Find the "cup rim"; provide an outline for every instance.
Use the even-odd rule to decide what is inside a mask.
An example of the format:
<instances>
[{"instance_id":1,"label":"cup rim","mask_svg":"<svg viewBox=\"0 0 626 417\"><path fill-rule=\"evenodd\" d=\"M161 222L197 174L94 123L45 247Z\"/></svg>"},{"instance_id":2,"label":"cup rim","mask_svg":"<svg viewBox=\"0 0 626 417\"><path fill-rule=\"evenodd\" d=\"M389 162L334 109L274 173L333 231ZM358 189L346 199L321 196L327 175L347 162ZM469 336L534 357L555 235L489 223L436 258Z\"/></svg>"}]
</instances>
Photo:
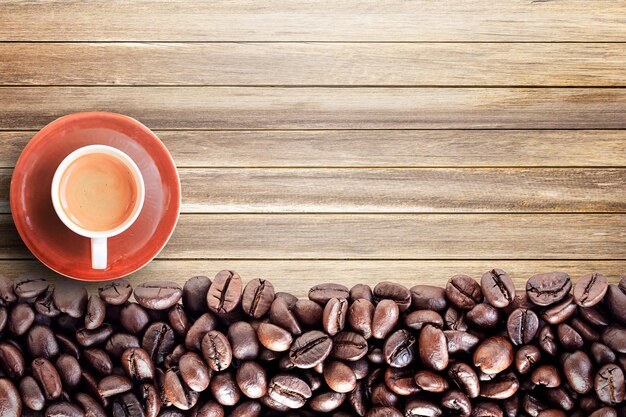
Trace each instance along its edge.
<instances>
[{"instance_id":1,"label":"cup rim","mask_svg":"<svg viewBox=\"0 0 626 417\"><path fill-rule=\"evenodd\" d=\"M131 157L122 151L114 147L100 144L93 144L76 149L66 156L56 169L53 178L51 188L51 198L56 213L60 220L71 230L75 233L88 238L109 238L120 234L129 228L137 219L143 207L145 196L145 186L142 174L138 167ZM113 229L102 231L91 231L80 226L73 222L67 215L62 208L59 196L60 188L60 183L62 175L72 162L83 156L95 153L104 153L116 157L127 165L130 169L136 182L138 194L136 203L132 214L121 224Z\"/></svg>"}]
</instances>

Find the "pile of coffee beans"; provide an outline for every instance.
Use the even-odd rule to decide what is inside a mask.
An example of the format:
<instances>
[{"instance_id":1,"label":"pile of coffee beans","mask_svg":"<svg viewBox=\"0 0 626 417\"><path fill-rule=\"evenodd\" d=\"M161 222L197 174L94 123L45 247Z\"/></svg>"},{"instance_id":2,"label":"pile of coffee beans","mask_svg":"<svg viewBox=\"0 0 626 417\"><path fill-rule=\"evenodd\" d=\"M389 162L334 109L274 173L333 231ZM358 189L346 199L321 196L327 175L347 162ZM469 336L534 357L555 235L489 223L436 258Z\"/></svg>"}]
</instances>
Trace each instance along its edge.
<instances>
[{"instance_id":1,"label":"pile of coffee beans","mask_svg":"<svg viewBox=\"0 0 626 417\"><path fill-rule=\"evenodd\" d=\"M310 289L307 300L276 290L268 280L255 279L245 284L235 271L220 271L213 280L200 276L191 278L182 288L174 282L146 282L133 289L125 279L105 284L91 296L79 282L64 282L53 286L38 276L26 275L14 282L0 276L0 413L1 417L28 416L67 417L220 417L297 416L436 417L440 416L483 417L613 417L626 416L624 372L626 368L626 277L612 286L602 274L589 274L573 282L566 273L556 272L533 275L524 289L516 291L511 277L501 269L486 271L479 282L464 274L451 277L444 288L418 284L409 289L394 282L380 282L372 288L362 283L349 288L339 284L319 284Z\"/></svg>"}]
</instances>

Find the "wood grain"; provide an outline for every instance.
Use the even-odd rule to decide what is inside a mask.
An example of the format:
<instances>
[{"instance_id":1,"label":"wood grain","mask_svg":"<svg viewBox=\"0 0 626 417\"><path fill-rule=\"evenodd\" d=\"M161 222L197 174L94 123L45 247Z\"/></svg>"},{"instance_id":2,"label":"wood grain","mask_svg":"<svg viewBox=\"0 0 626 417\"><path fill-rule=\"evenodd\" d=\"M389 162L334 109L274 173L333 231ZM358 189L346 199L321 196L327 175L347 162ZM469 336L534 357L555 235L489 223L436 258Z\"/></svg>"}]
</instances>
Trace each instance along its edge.
<instances>
[{"instance_id":1,"label":"wood grain","mask_svg":"<svg viewBox=\"0 0 626 417\"><path fill-rule=\"evenodd\" d=\"M480 212L506 212L510 213L547 212L626 212L626 169L376 169L239 169L235 168L201 169L184 168L179 171L183 193L181 213L326 213L349 212L367 213ZM12 170L2 169L0 173L0 213L9 213L9 184Z\"/></svg>"},{"instance_id":2,"label":"wood grain","mask_svg":"<svg viewBox=\"0 0 626 417\"><path fill-rule=\"evenodd\" d=\"M255 41L259 40L302 41L446 41L626 41L626 5L623 1L605 0L591 2L583 0L547 1L514 0L495 3L489 0L453 0L444 2L387 0L366 3L354 0L340 2L317 0L303 2L294 0L271 0L260 3L250 0L204 2L199 0L175 1L101 1L62 0L53 2L10 0L3 2L0 11L0 40L134 40Z\"/></svg>"},{"instance_id":3,"label":"wood grain","mask_svg":"<svg viewBox=\"0 0 626 417\"><path fill-rule=\"evenodd\" d=\"M155 260L143 269L127 277L134 286L146 281L163 280L171 280L183 285L186 280L195 275L205 275L211 278L221 269L230 269L239 272L245 282L260 277L268 279L275 285L277 291L286 291L300 297L307 297L309 287L324 282L337 282L349 287L358 283L365 283L373 286L384 280L391 280L409 287L418 284L438 285L443 286L452 275L460 273L468 274L477 280L486 271L495 267L503 268L511 274L517 288L523 289L529 276L540 272L565 271L575 280L587 273L600 272L607 276L611 283L617 283L624 272L624 261L569 261L565 260L541 261L482 260L478 261L352 261L348 260L336 261L283 261L261 260L248 261L244 260L189 260L183 261ZM64 279L35 260L0 261L0 268L5 276L14 279L25 273L38 273L55 283ZM95 292L99 283L85 284Z\"/></svg>"},{"instance_id":4,"label":"wood grain","mask_svg":"<svg viewBox=\"0 0 626 417\"><path fill-rule=\"evenodd\" d=\"M137 118L149 127L157 129L303 129L404 129L408 128L425 129L478 129L483 128L516 129L542 128L549 129L626 129L626 89L594 88L334 88L170 87L0 87L0 130L37 129L58 117L73 112L95 110L119 112Z\"/></svg>"},{"instance_id":5,"label":"wood grain","mask_svg":"<svg viewBox=\"0 0 626 417\"><path fill-rule=\"evenodd\" d=\"M0 85L296 85L340 86L345 85L398 86L622 86L626 84L626 44L586 43L574 44L552 43L342 43L167 43L94 43L86 44L50 43L41 44L23 43L0 44Z\"/></svg>"},{"instance_id":6,"label":"wood grain","mask_svg":"<svg viewBox=\"0 0 626 417\"><path fill-rule=\"evenodd\" d=\"M625 131L601 130L531 130L527 131L455 130L444 131L428 130L369 130L347 131L340 130L306 131L157 131L156 133L168 148L179 167L301 167L305 168L328 167L626 167L626 135ZM12 168L25 145L36 132L0 132L0 168Z\"/></svg>"},{"instance_id":7,"label":"wood grain","mask_svg":"<svg viewBox=\"0 0 626 417\"><path fill-rule=\"evenodd\" d=\"M559 259L626 260L626 247L623 243L626 236L626 216L622 214L418 214L411 215L403 214L283 214L279 215L259 214L189 214L181 216L172 238L159 256L168 259L320 259L330 260L349 259L423 260L428 259L480 259L555 260ZM0 259L27 258L31 256L21 242L9 215L0 215Z\"/></svg>"}]
</instances>

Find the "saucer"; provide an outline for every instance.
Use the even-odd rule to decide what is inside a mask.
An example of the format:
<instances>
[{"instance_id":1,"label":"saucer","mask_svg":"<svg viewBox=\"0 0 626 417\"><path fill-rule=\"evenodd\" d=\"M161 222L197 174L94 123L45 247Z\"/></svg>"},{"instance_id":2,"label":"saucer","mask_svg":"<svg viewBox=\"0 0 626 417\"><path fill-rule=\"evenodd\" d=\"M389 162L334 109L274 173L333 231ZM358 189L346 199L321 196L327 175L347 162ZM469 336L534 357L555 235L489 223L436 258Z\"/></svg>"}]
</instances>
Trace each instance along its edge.
<instances>
[{"instance_id":1,"label":"saucer","mask_svg":"<svg viewBox=\"0 0 626 417\"><path fill-rule=\"evenodd\" d=\"M11 182L10 201L13 219L20 236L30 251L44 264L57 273L80 280L94 281L109 280L127 275L143 267L158 254L170 238L178 219L181 200L180 182L174 162L167 149L154 133L138 121L123 115L101 112L88 112L64 116L47 125L30 140L24 149L16 165ZM120 149L132 158L141 171L145 184L145 201L140 215L129 229L108 240L108 267L104 270L91 269L90 239L78 235L69 230L56 215L51 200L51 183L56 168L67 155L78 148L94 144L108 145Z\"/></svg>"}]
</instances>

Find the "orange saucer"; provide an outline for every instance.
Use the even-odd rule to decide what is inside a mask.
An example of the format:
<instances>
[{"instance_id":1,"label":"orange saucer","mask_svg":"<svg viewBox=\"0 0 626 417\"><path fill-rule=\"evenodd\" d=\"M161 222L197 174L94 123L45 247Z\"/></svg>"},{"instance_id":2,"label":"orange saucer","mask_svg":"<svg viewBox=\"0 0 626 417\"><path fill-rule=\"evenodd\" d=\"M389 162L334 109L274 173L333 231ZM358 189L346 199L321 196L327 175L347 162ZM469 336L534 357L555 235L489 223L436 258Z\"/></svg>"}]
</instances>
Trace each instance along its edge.
<instances>
[{"instance_id":1,"label":"orange saucer","mask_svg":"<svg viewBox=\"0 0 626 417\"><path fill-rule=\"evenodd\" d=\"M10 190L10 201L13 218L21 238L32 253L43 263L56 272L75 279L92 281L109 280L128 275L144 266L158 254L171 236L179 216L181 195L179 177L173 160L167 149L154 133L136 120L122 115L102 112L89 112L69 115L58 119L47 125L32 138L24 149L15 167ZM75 149L92 144L104 144L120 149L132 158L139 168L144 178L146 193L143 208L135 223L126 231L108 240L108 267L104 270L91 269L90 240L74 233L67 228L56 215L52 203L50 193L52 178L57 167L64 158Z\"/></svg>"}]
</instances>

